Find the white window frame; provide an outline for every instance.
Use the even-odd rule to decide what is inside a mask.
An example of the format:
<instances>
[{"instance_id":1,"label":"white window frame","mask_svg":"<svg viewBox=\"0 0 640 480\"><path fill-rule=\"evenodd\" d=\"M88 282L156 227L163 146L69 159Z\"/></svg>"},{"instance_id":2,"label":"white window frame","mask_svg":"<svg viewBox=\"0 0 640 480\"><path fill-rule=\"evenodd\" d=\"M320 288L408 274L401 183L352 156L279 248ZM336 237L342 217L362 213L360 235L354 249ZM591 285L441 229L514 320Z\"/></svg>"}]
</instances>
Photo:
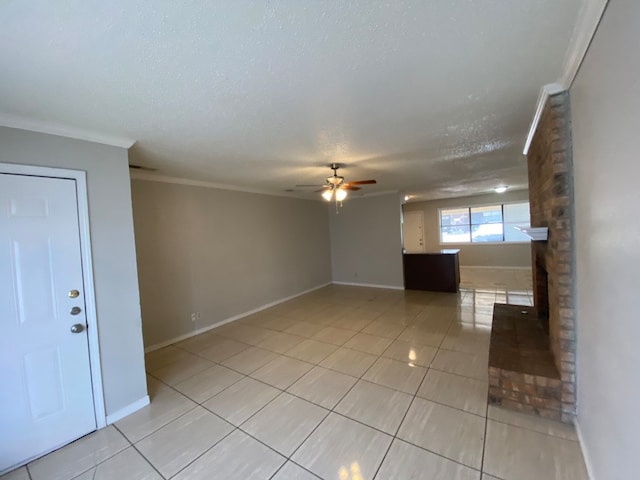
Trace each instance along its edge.
<instances>
[{"instance_id":1,"label":"white window frame","mask_svg":"<svg viewBox=\"0 0 640 480\"><path fill-rule=\"evenodd\" d=\"M530 200L523 200L519 201L515 200L514 201L502 202L494 202L479 204L454 206L454 205L438 208L438 223L439 245L444 247L449 246L467 246L471 245L475 246L482 245L518 245L529 244L531 240L515 241L485 242L472 242L471 240L468 242L442 242L442 210L463 209L468 209L470 222L471 222L471 209L473 208L500 205L502 208L503 213L502 217L503 237L505 224L504 219L504 206L514 204L530 204Z\"/></svg>"}]
</instances>

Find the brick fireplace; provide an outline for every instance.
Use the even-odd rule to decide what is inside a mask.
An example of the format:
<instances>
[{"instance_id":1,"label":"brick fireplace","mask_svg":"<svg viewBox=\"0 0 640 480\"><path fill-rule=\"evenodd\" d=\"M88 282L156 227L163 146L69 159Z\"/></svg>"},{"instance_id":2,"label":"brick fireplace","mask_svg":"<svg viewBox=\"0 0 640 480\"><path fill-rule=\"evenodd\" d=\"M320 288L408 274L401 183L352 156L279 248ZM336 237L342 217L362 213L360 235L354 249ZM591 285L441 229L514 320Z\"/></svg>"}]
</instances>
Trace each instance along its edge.
<instances>
[{"instance_id":1,"label":"brick fireplace","mask_svg":"<svg viewBox=\"0 0 640 480\"><path fill-rule=\"evenodd\" d=\"M514 306L496 305L494 309L494 326L492 334L489 369L490 386L489 399L492 403L568 422L572 421L576 413L575 338L575 274L572 160L569 93L564 91L548 98L528 153L529 190L532 227L548 227L548 241L531 241L534 294L534 309L524 309Z\"/></svg>"}]
</instances>

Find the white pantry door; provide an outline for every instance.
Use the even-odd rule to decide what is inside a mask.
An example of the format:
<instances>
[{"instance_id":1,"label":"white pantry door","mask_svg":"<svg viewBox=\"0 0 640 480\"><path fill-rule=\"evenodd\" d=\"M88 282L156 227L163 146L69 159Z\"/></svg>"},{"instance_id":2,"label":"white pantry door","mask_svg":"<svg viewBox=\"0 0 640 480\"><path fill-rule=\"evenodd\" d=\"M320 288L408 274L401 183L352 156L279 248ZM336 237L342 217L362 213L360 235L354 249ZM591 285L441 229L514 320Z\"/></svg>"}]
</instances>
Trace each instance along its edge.
<instances>
[{"instance_id":1,"label":"white pantry door","mask_svg":"<svg viewBox=\"0 0 640 480\"><path fill-rule=\"evenodd\" d=\"M412 211L403 213L403 230L404 248L406 253L419 253L424 252L423 215L421 211Z\"/></svg>"},{"instance_id":2,"label":"white pantry door","mask_svg":"<svg viewBox=\"0 0 640 480\"><path fill-rule=\"evenodd\" d=\"M78 438L96 429L86 324L76 189L76 180L1 173L0 178L0 473Z\"/></svg>"}]
</instances>

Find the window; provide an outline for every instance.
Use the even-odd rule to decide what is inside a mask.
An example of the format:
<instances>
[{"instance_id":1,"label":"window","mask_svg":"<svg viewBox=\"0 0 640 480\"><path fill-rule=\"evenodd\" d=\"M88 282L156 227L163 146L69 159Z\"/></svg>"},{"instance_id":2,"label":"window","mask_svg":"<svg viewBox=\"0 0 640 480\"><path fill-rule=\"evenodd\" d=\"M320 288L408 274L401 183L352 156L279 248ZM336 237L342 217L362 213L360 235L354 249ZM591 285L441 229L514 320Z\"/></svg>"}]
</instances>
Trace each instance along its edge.
<instances>
[{"instance_id":1,"label":"window","mask_svg":"<svg viewBox=\"0 0 640 480\"><path fill-rule=\"evenodd\" d=\"M503 218L502 205L492 205L494 206L474 207L470 208L471 216L471 242L499 242L504 241L503 228Z\"/></svg>"},{"instance_id":2,"label":"window","mask_svg":"<svg viewBox=\"0 0 640 480\"><path fill-rule=\"evenodd\" d=\"M530 216L529 203L528 203L506 204L503 206L505 231L504 236L505 236L504 241L511 242L526 242L530 241L530 237L513 227L530 227Z\"/></svg>"},{"instance_id":3,"label":"window","mask_svg":"<svg viewBox=\"0 0 640 480\"><path fill-rule=\"evenodd\" d=\"M514 227L528 227L530 222L529 213L529 202L522 203L502 204L473 207L460 207L440 210L440 231L441 243L483 243L506 242L528 242L529 238Z\"/></svg>"}]
</instances>

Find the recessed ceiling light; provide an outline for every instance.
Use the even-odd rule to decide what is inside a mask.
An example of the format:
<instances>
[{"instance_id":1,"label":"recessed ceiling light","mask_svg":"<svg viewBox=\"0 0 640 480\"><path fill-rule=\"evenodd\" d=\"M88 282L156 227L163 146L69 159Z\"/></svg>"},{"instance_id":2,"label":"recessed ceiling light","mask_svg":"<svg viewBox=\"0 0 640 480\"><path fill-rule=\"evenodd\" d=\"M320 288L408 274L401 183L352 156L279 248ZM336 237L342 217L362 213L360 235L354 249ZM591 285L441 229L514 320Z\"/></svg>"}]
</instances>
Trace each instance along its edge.
<instances>
[{"instance_id":1,"label":"recessed ceiling light","mask_svg":"<svg viewBox=\"0 0 640 480\"><path fill-rule=\"evenodd\" d=\"M413 197L410 195L406 195L405 194L404 199L405 202L410 200Z\"/></svg>"},{"instance_id":2,"label":"recessed ceiling light","mask_svg":"<svg viewBox=\"0 0 640 480\"><path fill-rule=\"evenodd\" d=\"M494 191L497 193L503 193L507 191L508 187L506 186L499 186L494 189Z\"/></svg>"}]
</instances>

